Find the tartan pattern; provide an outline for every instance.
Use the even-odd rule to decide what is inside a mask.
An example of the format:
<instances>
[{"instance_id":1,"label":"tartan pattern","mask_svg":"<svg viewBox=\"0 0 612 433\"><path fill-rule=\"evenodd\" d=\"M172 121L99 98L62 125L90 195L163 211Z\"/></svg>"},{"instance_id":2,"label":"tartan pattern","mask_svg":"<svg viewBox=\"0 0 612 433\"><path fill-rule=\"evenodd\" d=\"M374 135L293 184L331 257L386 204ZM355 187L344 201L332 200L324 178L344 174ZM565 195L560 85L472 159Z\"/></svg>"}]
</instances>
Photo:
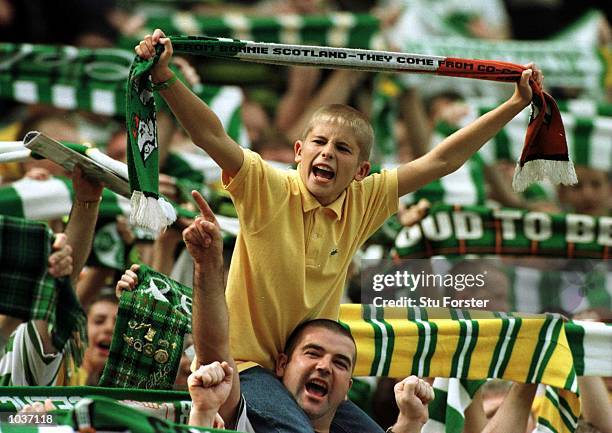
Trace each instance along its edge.
<instances>
[{"instance_id":1,"label":"tartan pattern","mask_svg":"<svg viewBox=\"0 0 612 433\"><path fill-rule=\"evenodd\" d=\"M52 234L44 224L0 215L0 279L3 283L3 295L0 300L0 313L26 320L46 320L52 325L51 335L54 346L61 350L76 331L80 335L71 340L69 349L75 357L75 361L80 364L86 338L86 320L85 315L73 291L68 277L54 279L47 273L48 259L51 252Z\"/></svg>"},{"instance_id":2,"label":"tartan pattern","mask_svg":"<svg viewBox=\"0 0 612 433\"><path fill-rule=\"evenodd\" d=\"M492 254L499 255L534 255L556 257L604 259L609 258L609 248L608 241L595 236L583 243L569 242L566 237L569 215L538 213L538 217L546 218L550 223L550 236L540 241L536 241L527 237L526 219L531 214L524 210L507 209L502 211L512 213L515 233L513 237L503 236L504 230L500 217L495 216L496 210L480 206L469 206L439 204L432 206L427 217L412 227L399 227L394 243L394 251L401 258L421 258L436 255ZM467 236L463 239L457 236L457 231L452 229L459 215L467 215L472 222L478 220L478 236ZM601 218L581 215L571 218L581 218L596 227L600 225ZM449 232L442 236L437 232L436 227L451 227ZM432 230L436 232L436 239L426 237Z\"/></svg>"},{"instance_id":3,"label":"tartan pattern","mask_svg":"<svg viewBox=\"0 0 612 433\"><path fill-rule=\"evenodd\" d=\"M190 331L190 322L191 290L144 265L139 270L139 284L133 292L123 292L120 300L118 314L111 344L109 359L104 369L100 382L101 386L159 389L171 388L177 373L183 347L184 334ZM182 297L189 297L188 301Z\"/></svg>"}]
</instances>

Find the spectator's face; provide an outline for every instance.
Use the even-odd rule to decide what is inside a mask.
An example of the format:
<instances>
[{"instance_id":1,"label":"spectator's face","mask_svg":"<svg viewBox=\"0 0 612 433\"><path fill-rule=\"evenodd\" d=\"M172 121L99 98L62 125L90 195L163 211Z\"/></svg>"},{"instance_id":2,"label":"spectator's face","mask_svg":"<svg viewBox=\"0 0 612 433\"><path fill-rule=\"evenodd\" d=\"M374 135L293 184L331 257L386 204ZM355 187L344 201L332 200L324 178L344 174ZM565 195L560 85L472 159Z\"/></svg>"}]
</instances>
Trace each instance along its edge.
<instances>
[{"instance_id":1,"label":"spectator's face","mask_svg":"<svg viewBox=\"0 0 612 433\"><path fill-rule=\"evenodd\" d=\"M333 122L322 122L315 125L303 141L299 140L295 144L295 162L301 163L298 169L301 178L306 187L317 199L322 205L327 205L335 201L353 180L362 180L368 173L370 167L369 162L360 160L360 154L361 150L354 132L350 127Z\"/></svg>"},{"instance_id":2,"label":"spectator's face","mask_svg":"<svg viewBox=\"0 0 612 433\"><path fill-rule=\"evenodd\" d=\"M608 204L610 189L607 174L603 171L581 166L577 166L576 171L579 183L573 186L563 186L559 188L559 198L562 204L568 207L572 212L597 216L603 216L607 215L609 211Z\"/></svg>"},{"instance_id":3,"label":"spectator's face","mask_svg":"<svg viewBox=\"0 0 612 433\"><path fill-rule=\"evenodd\" d=\"M88 314L87 331L88 333L89 345L85 354L87 364L92 371L101 372L108 358L110 351L110 346L115 325L118 308L116 303L108 301L98 301L91 305Z\"/></svg>"},{"instance_id":4,"label":"spectator's face","mask_svg":"<svg viewBox=\"0 0 612 433\"><path fill-rule=\"evenodd\" d=\"M311 420L314 427L325 425L329 426L337 408L345 399L352 382L351 378L355 353L355 347L350 338L321 327L311 327L304 331L289 359L284 354L280 355L276 371L278 376L282 377L282 382Z\"/></svg>"}]
</instances>

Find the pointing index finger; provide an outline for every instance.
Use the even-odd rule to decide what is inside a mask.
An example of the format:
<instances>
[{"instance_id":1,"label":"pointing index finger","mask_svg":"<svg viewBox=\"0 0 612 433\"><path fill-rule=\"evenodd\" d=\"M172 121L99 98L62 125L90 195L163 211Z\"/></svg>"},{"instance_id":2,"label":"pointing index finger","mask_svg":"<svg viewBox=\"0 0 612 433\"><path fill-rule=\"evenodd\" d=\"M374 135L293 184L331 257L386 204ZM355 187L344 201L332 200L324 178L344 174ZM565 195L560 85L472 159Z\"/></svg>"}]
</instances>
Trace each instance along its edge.
<instances>
[{"instance_id":1,"label":"pointing index finger","mask_svg":"<svg viewBox=\"0 0 612 433\"><path fill-rule=\"evenodd\" d=\"M193 190L191 194L198 206L200 210L201 215L209 221L216 222L216 219L214 214L206 201L198 191Z\"/></svg>"}]
</instances>

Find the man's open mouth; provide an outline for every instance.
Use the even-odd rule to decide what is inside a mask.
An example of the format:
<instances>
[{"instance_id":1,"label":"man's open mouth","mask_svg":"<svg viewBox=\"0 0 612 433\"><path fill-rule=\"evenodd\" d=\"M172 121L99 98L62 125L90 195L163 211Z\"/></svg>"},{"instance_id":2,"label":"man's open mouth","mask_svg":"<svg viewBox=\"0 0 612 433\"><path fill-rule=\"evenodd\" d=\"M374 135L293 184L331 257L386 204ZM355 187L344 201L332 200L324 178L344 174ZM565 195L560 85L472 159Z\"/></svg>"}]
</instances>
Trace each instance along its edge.
<instances>
[{"instance_id":1,"label":"man's open mouth","mask_svg":"<svg viewBox=\"0 0 612 433\"><path fill-rule=\"evenodd\" d=\"M328 393L328 385L323 381L316 379L312 379L306 383L305 387L309 394L314 395L318 397L325 397Z\"/></svg>"}]
</instances>

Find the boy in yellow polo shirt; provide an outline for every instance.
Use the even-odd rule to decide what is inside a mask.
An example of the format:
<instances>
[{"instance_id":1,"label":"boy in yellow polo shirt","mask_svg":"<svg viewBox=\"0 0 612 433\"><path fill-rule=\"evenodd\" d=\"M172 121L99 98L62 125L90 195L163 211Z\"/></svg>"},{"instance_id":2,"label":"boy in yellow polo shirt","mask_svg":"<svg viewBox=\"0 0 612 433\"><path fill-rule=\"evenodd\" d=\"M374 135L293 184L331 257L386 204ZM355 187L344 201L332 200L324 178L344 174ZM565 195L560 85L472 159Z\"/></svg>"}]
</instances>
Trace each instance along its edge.
<instances>
[{"instance_id":1,"label":"boy in yellow polo shirt","mask_svg":"<svg viewBox=\"0 0 612 433\"><path fill-rule=\"evenodd\" d=\"M288 407L286 397L274 392L271 382L276 355L282 351L286 339L294 328L303 321L315 318L337 319L348 266L356 250L387 218L397 211L399 197L456 170L510 120L530 103L532 94L528 82L531 75L541 84L541 73L528 68L523 74L513 96L506 102L448 138L425 156L392 170L369 176L369 155L373 140L372 127L363 115L350 107L338 105L324 107L315 113L302 137L294 146L297 171L283 171L272 168L255 153L243 149L228 136L217 116L178 80L160 92L195 144L205 150L222 168L224 185L230 193L237 210L241 226L231 264L226 295L229 309L231 351L235 361L262 366L241 372L241 384L252 411L265 414L281 411L277 424L264 431L310 431L296 418L291 421L297 407ZM171 43L158 28L136 47L137 54L146 59L155 55L155 45L162 43L165 49L152 71L152 81L157 84L171 80L174 74L167 66L173 51ZM357 414L357 408L347 404L348 408L337 412L340 427L347 431L381 431L373 422L369 423ZM358 422L358 427L347 428L346 419Z\"/></svg>"}]
</instances>

